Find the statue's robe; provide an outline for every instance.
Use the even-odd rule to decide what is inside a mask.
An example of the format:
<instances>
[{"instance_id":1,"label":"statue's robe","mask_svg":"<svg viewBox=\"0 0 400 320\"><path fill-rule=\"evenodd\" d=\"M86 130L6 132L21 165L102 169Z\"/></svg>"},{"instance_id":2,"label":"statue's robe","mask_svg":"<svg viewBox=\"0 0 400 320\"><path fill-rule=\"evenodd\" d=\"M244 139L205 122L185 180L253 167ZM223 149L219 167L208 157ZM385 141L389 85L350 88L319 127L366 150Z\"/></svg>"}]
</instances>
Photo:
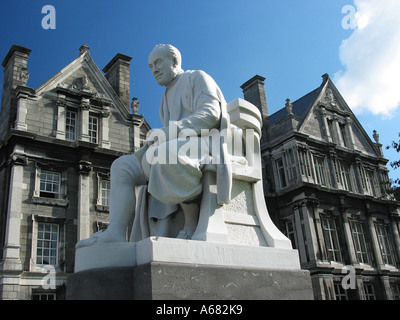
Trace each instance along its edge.
<instances>
[{"instance_id":1,"label":"statue's robe","mask_svg":"<svg viewBox=\"0 0 400 320\"><path fill-rule=\"evenodd\" d=\"M135 153L144 173L148 178L148 184L140 187L137 199L137 205L131 235L131 241L138 241L153 235L160 236L175 237L183 226L183 218L179 216L180 203L194 201L202 195L202 170L207 163L215 163L218 187L217 198L219 204L228 203L230 199L231 186L232 180L227 145L230 125L226 107L226 102L220 89L213 79L203 71L185 71L176 78L166 89L163 95L160 108L160 115L164 131L169 140L160 144L149 142ZM177 138L170 132L184 135Z\"/></svg>"}]
</instances>

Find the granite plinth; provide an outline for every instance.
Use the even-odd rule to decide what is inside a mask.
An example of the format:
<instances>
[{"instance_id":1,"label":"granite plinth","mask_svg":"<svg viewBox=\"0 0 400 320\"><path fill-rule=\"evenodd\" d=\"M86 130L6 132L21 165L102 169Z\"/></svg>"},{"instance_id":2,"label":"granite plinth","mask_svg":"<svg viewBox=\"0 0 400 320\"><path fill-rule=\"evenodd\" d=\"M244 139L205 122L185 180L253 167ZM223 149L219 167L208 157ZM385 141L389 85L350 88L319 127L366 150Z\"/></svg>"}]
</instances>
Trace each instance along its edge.
<instances>
[{"instance_id":1,"label":"granite plinth","mask_svg":"<svg viewBox=\"0 0 400 320\"><path fill-rule=\"evenodd\" d=\"M309 272L300 269L297 250L218 243L157 237L151 237L135 243L113 243L81 248L76 251L75 273L68 278L67 287L67 299L73 300L86 299L90 300L137 299L196 299L207 300L230 299L313 299L311 283Z\"/></svg>"},{"instance_id":2,"label":"granite plinth","mask_svg":"<svg viewBox=\"0 0 400 320\"><path fill-rule=\"evenodd\" d=\"M73 300L296 300L313 299L313 294L309 272L304 270L287 270L229 267L192 264L164 263L155 262L133 267L115 267L92 269L79 272L70 276L67 283L67 300Z\"/></svg>"}]
</instances>

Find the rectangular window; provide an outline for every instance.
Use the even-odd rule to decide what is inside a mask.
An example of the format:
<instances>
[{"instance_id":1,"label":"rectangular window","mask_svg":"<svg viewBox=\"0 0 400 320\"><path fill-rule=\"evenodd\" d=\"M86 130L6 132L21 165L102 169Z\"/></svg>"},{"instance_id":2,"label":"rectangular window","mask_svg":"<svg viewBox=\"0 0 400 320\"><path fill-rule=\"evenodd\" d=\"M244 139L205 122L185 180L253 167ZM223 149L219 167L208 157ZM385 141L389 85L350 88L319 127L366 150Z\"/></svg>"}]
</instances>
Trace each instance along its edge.
<instances>
[{"instance_id":1,"label":"rectangular window","mask_svg":"<svg viewBox=\"0 0 400 320\"><path fill-rule=\"evenodd\" d=\"M110 181L106 180L101 180L101 204L104 206L109 206L110 192Z\"/></svg>"},{"instance_id":2,"label":"rectangular window","mask_svg":"<svg viewBox=\"0 0 400 320\"><path fill-rule=\"evenodd\" d=\"M288 179L289 181L292 180L296 181L297 179L297 165L295 160L295 156L294 152L296 152L292 149L288 149L285 153L284 151L284 156L287 169Z\"/></svg>"},{"instance_id":3,"label":"rectangular window","mask_svg":"<svg viewBox=\"0 0 400 320\"><path fill-rule=\"evenodd\" d=\"M89 136L89 141L93 143L98 143L98 139L99 125L99 120L97 117L93 116L89 116L89 126L88 130Z\"/></svg>"},{"instance_id":4,"label":"rectangular window","mask_svg":"<svg viewBox=\"0 0 400 320\"><path fill-rule=\"evenodd\" d=\"M32 300L56 300L56 293L33 293L32 298Z\"/></svg>"},{"instance_id":5,"label":"rectangular window","mask_svg":"<svg viewBox=\"0 0 400 320\"><path fill-rule=\"evenodd\" d=\"M315 171L316 175L316 183L325 186L327 185L326 180L325 170L324 166L324 162L323 158L315 156L313 158Z\"/></svg>"},{"instance_id":6,"label":"rectangular window","mask_svg":"<svg viewBox=\"0 0 400 320\"><path fill-rule=\"evenodd\" d=\"M328 128L332 143L333 142L335 142L335 140L333 128L333 120L329 119L327 119Z\"/></svg>"},{"instance_id":7,"label":"rectangular window","mask_svg":"<svg viewBox=\"0 0 400 320\"><path fill-rule=\"evenodd\" d=\"M374 176L374 172L371 170L365 170L366 176L366 182L367 190L370 195L374 196L378 195L376 193L376 186Z\"/></svg>"},{"instance_id":8,"label":"rectangular window","mask_svg":"<svg viewBox=\"0 0 400 320\"><path fill-rule=\"evenodd\" d=\"M391 287L392 294L392 298L395 300L400 300L400 286L398 285L392 284Z\"/></svg>"},{"instance_id":9,"label":"rectangular window","mask_svg":"<svg viewBox=\"0 0 400 320\"><path fill-rule=\"evenodd\" d=\"M348 300L347 290L344 289L341 282L334 282L334 287L336 300Z\"/></svg>"},{"instance_id":10,"label":"rectangular window","mask_svg":"<svg viewBox=\"0 0 400 320\"><path fill-rule=\"evenodd\" d=\"M364 224L361 222L356 221L352 221L351 224L352 233L353 237L353 240L358 261L361 263L365 263L368 264L370 263L366 241Z\"/></svg>"},{"instance_id":11,"label":"rectangular window","mask_svg":"<svg viewBox=\"0 0 400 320\"><path fill-rule=\"evenodd\" d=\"M36 259L36 263L40 265L57 265L58 247L59 231L59 227L57 224L43 223L38 224L37 246Z\"/></svg>"},{"instance_id":12,"label":"rectangular window","mask_svg":"<svg viewBox=\"0 0 400 320\"><path fill-rule=\"evenodd\" d=\"M341 251L338 234L336 226L336 223L334 219L327 218L323 218L321 219L322 223L323 232L325 243L326 249L328 254L328 258L331 262L332 261L342 262L342 258Z\"/></svg>"},{"instance_id":13,"label":"rectangular window","mask_svg":"<svg viewBox=\"0 0 400 320\"><path fill-rule=\"evenodd\" d=\"M281 188L285 188L287 185L285 172L285 168L284 167L282 158L281 158L276 161L276 162L278 173L280 184Z\"/></svg>"},{"instance_id":14,"label":"rectangular window","mask_svg":"<svg viewBox=\"0 0 400 320\"><path fill-rule=\"evenodd\" d=\"M77 113L73 111L67 110L66 113L66 121L65 138L66 140L75 141L76 139L77 118Z\"/></svg>"},{"instance_id":15,"label":"rectangular window","mask_svg":"<svg viewBox=\"0 0 400 320\"><path fill-rule=\"evenodd\" d=\"M56 172L46 171L42 170L40 176L40 197L50 198L54 198L56 199L60 198L60 188L61 174Z\"/></svg>"},{"instance_id":16,"label":"rectangular window","mask_svg":"<svg viewBox=\"0 0 400 320\"><path fill-rule=\"evenodd\" d=\"M364 288L366 299L367 300L376 300L376 298L374 288L375 287L371 284L364 284Z\"/></svg>"},{"instance_id":17,"label":"rectangular window","mask_svg":"<svg viewBox=\"0 0 400 320\"><path fill-rule=\"evenodd\" d=\"M350 166L344 164L340 164L341 178L342 186L345 190L353 192L354 191L353 186L351 179Z\"/></svg>"},{"instance_id":18,"label":"rectangular window","mask_svg":"<svg viewBox=\"0 0 400 320\"><path fill-rule=\"evenodd\" d=\"M344 147L347 147L348 146L347 139L346 129L345 124L339 123L339 128L341 137L343 144Z\"/></svg>"},{"instance_id":19,"label":"rectangular window","mask_svg":"<svg viewBox=\"0 0 400 320\"><path fill-rule=\"evenodd\" d=\"M383 263L390 265L395 265L394 255L393 252L392 248L393 248L391 239L388 233L387 226L385 225L376 225L376 231L378 238L379 245Z\"/></svg>"}]
</instances>

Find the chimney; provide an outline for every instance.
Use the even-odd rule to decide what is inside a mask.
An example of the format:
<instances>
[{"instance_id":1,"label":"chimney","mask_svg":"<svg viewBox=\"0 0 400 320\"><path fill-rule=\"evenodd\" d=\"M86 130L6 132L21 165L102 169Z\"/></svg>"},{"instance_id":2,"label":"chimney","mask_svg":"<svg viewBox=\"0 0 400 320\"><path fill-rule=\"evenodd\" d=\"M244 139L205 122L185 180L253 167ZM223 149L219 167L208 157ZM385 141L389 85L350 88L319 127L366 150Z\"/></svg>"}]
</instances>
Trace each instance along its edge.
<instances>
[{"instance_id":1,"label":"chimney","mask_svg":"<svg viewBox=\"0 0 400 320\"><path fill-rule=\"evenodd\" d=\"M18 85L25 86L27 82L29 75L27 67L27 63L29 55L31 51L30 49L17 45L13 45L6 56L1 65L4 67L4 73L3 94L4 96L4 89L15 89Z\"/></svg>"},{"instance_id":2,"label":"chimney","mask_svg":"<svg viewBox=\"0 0 400 320\"><path fill-rule=\"evenodd\" d=\"M263 119L266 119L268 116L268 110L267 106L265 90L264 83L265 78L258 75L256 75L241 86L241 88L243 91L244 99L253 104L260 110Z\"/></svg>"},{"instance_id":3,"label":"chimney","mask_svg":"<svg viewBox=\"0 0 400 320\"><path fill-rule=\"evenodd\" d=\"M31 50L27 48L17 45L13 45L6 56L2 63L4 75L4 78L2 94L0 118L0 139L9 128L10 123L15 120L16 112L16 98L14 90L19 86L25 86L28 80L29 76L27 65L28 60Z\"/></svg>"},{"instance_id":4,"label":"chimney","mask_svg":"<svg viewBox=\"0 0 400 320\"><path fill-rule=\"evenodd\" d=\"M130 111L130 76L129 69L130 65L131 57L118 53L103 69L106 78L121 100L125 106L128 112Z\"/></svg>"}]
</instances>

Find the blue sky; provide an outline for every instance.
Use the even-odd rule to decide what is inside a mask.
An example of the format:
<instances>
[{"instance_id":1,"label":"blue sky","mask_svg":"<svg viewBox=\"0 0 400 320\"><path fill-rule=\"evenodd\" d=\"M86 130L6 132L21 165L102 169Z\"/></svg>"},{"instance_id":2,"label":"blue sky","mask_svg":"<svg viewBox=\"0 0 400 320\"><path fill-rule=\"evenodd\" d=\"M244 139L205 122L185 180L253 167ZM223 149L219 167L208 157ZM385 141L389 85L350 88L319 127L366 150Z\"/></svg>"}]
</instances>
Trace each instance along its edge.
<instances>
[{"instance_id":1,"label":"blue sky","mask_svg":"<svg viewBox=\"0 0 400 320\"><path fill-rule=\"evenodd\" d=\"M218 82L228 102L243 95L239 86L258 73L266 79L266 90L268 107L270 115L284 106L286 97L294 101L321 85L321 75L328 72L351 107L366 131L371 136L374 129L378 131L381 143L385 146L398 137L399 106L398 89L390 83L400 84L396 77L400 72L400 47L394 39L399 39L400 25L396 19L400 14L399 0L227 0L98 0L0 0L0 61L4 58L12 44L18 44L32 49L28 65L30 77L27 85L36 88L76 58L81 44L89 44L92 57L101 70L118 52L131 56L131 97L137 97L140 102L140 110L153 128L161 125L157 115L163 90L154 80L147 65L147 57L154 45L161 43L172 43L182 52L184 69L203 69ZM44 5L53 5L56 10L56 29L43 29L41 23L44 16L41 11ZM358 27L354 29L344 29L342 22L347 15L341 11L346 4L355 8ZM400 158L399 154L385 150L385 156L391 161ZM400 173L389 168L391 178L400 178ZM1 74L0 85L2 89L3 78Z\"/></svg>"}]
</instances>

